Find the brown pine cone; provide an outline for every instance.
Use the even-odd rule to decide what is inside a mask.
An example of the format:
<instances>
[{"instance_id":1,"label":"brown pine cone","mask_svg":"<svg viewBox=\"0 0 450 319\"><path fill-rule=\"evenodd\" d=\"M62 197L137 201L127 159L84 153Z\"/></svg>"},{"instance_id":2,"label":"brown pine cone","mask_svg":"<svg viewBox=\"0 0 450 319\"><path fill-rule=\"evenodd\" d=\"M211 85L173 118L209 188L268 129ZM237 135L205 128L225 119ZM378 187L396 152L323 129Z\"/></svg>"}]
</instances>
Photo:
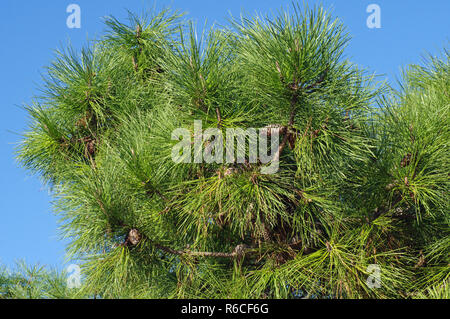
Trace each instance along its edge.
<instances>
[{"instance_id":1,"label":"brown pine cone","mask_svg":"<svg viewBox=\"0 0 450 319\"><path fill-rule=\"evenodd\" d=\"M141 235L137 229L131 229L128 234L127 238L127 242L134 246L138 244L139 243L141 239Z\"/></svg>"}]
</instances>

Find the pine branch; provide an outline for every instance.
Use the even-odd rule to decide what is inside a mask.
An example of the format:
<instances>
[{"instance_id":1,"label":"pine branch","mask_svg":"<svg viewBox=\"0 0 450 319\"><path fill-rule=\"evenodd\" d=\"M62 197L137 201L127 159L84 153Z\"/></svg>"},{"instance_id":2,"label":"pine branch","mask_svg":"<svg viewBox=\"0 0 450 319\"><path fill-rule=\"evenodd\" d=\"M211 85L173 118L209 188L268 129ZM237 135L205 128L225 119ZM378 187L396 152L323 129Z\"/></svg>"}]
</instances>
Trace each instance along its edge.
<instances>
[{"instance_id":1,"label":"pine branch","mask_svg":"<svg viewBox=\"0 0 450 319\"><path fill-rule=\"evenodd\" d=\"M159 249L164 251L170 254L182 256L182 255L186 255L194 257L204 257L233 258L242 257L250 252L253 249L242 244L241 245L237 245L231 253L219 252L205 252L185 250L176 250L166 246L159 244L155 242L152 242L152 245Z\"/></svg>"},{"instance_id":2,"label":"pine branch","mask_svg":"<svg viewBox=\"0 0 450 319\"><path fill-rule=\"evenodd\" d=\"M376 220L378 218L384 215L389 212L392 208L392 207L397 205L403 199L401 195L398 195L394 201L391 204L386 207L378 207L374 209L369 219L370 222L372 222Z\"/></svg>"},{"instance_id":3,"label":"pine branch","mask_svg":"<svg viewBox=\"0 0 450 319\"><path fill-rule=\"evenodd\" d=\"M217 127L219 128L223 125L221 124L222 122L221 113L219 108L216 108L217 121L218 121Z\"/></svg>"},{"instance_id":4,"label":"pine branch","mask_svg":"<svg viewBox=\"0 0 450 319\"><path fill-rule=\"evenodd\" d=\"M279 159L284 148L285 148L286 144L289 139L291 132L289 131L292 126L293 126L295 117L296 109L295 107L297 102L298 96L297 91L292 92L292 99L291 97L290 105L291 111L288 124L283 130L284 130L284 136L282 141L278 148L278 149L274 156L272 161L279 161Z\"/></svg>"}]
</instances>

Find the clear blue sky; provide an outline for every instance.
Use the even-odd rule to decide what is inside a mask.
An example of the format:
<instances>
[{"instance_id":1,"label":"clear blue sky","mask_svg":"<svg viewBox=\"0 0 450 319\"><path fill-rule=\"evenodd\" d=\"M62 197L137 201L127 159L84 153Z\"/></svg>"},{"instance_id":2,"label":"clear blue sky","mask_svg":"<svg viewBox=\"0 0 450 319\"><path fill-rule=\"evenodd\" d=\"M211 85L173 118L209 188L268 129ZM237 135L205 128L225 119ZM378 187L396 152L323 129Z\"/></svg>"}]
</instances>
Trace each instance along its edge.
<instances>
[{"instance_id":1,"label":"clear blue sky","mask_svg":"<svg viewBox=\"0 0 450 319\"><path fill-rule=\"evenodd\" d=\"M139 13L144 7L151 8L155 2L140 0L70 0L48 0L34 1L0 0L0 37L1 41L0 60L1 65L0 88L1 98L0 141L0 262L11 266L15 260L23 258L28 262L62 267L65 244L57 239L57 219L52 213L50 196L37 177L31 176L16 164L13 153L15 145L20 137L13 132L20 133L26 128L27 116L17 105L29 104L41 83L40 74L53 58L53 50L70 41L75 48L80 48L87 40L101 35L103 30L102 17L112 15L123 19L126 15L126 8ZM438 53L449 42L450 18L450 0L432 0L428 1L412 0L322 0L325 7L334 7L334 15L342 19L353 38L346 53L353 61L378 74L383 74L393 83L402 65L420 62L420 57L424 52ZM168 6L188 12L188 17L198 21L202 25L205 18L210 22L226 23L229 11L236 16L243 8L247 13L275 11L282 5L289 6L292 1L249 0L245 1L227 0L217 0L163 1L156 1L157 7ZM81 6L81 29L69 29L66 25L66 8L71 2ZM366 7L373 2L381 7L381 29L369 29L366 25ZM309 4L319 2L310 0Z\"/></svg>"}]
</instances>

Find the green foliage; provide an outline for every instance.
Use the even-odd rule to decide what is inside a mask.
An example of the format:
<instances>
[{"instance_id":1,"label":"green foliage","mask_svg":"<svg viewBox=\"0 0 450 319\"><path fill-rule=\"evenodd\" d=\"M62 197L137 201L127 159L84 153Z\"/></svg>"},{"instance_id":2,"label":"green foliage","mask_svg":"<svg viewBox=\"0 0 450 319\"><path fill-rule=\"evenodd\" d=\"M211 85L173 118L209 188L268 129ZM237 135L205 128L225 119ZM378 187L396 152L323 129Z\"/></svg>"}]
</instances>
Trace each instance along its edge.
<instances>
[{"instance_id":1,"label":"green foliage","mask_svg":"<svg viewBox=\"0 0 450 319\"><path fill-rule=\"evenodd\" d=\"M343 24L323 9L293 6L293 14L283 10L278 16L232 19L230 29L205 29L199 38L194 23L180 21L181 15L166 10L156 15L139 17L131 14L128 25L113 18L106 19L107 34L77 55L72 49L57 52L56 61L49 67L43 96L27 109L32 121L18 149L18 160L33 173L39 174L54 192L56 213L61 217L61 236L71 239L67 257L81 260L85 285L73 296L99 296L105 298L407 298L448 298L449 262L449 113L450 71L448 52L441 58L432 57L425 66L412 66L405 70L401 91L395 92L345 58L344 49L349 40ZM194 138L193 120L202 120L203 129L218 128L225 133L228 128L281 128L278 152L280 167L276 174L261 174L261 163L176 163L172 160L173 130L186 127ZM37 286L36 293L4 292L9 297L59 297L68 292L42 294L47 286ZM381 268L381 288L370 288L366 283L372 263Z\"/></svg>"},{"instance_id":2,"label":"green foliage","mask_svg":"<svg viewBox=\"0 0 450 319\"><path fill-rule=\"evenodd\" d=\"M79 295L79 290L75 289L69 289L66 284L67 276L66 272L61 272L38 265L30 266L23 261L17 263L14 271L4 268L0 268L0 299L70 299L84 297Z\"/></svg>"}]
</instances>

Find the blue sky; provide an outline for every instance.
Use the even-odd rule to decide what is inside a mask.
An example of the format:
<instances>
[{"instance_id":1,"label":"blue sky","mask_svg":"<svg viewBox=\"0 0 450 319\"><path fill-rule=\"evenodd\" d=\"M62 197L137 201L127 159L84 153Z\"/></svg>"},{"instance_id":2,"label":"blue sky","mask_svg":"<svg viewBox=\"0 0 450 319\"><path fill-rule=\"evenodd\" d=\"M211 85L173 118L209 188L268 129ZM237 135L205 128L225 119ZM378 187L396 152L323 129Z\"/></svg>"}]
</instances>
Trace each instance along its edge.
<instances>
[{"instance_id":1,"label":"blue sky","mask_svg":"<svg viewBox=\"0 0 450 319\"><path fill-rule=\"evenodd\" d=\"M290 5L292 1L278 1L256 0L239 1L193 0L188 1L100 0L91 1L85 0L51 0L31 1L1 0L0 5L0 37L1 41L0 60L1 66L0 87L2 113L0 117L0 262L11 266L15 260L24 259L28 262L63 267L64 243L57 239L57 218L52 214L51 197L46 188L41 185L38 177L29 175L25 170L19 167L14 158L14 148L26 126L28 115L18 106L30 103L33 96L39 94L38 88L41 84L40 75L52 59L54 50L69 42L78 49L89 40L100 36L104 28L102 17L113 15L120 19L126 17L126 8L137 13L146 8L169 6L188 13L187 17L198 21L201 26L204 20L225 24L230 11L235 17L243 10L250 14L256 11L266 13ZM343 21L352 37L346 52L351 60L373 72L383 75L394 84L401 66L410 63L419 63L423 54L427 52L438 54L444 46L448 47L450 24L450 0L421 1L417 0L323 0L324 7L333 7L333 13ZM73 3L81 7L81 29L70 29L66 26L67 6ZM378 4L381 9L381 29L368 29L366 19L371 14L366 12L367 5ZM311 0L308 4L319 3Z\"/></svg>"}]
</instances>

